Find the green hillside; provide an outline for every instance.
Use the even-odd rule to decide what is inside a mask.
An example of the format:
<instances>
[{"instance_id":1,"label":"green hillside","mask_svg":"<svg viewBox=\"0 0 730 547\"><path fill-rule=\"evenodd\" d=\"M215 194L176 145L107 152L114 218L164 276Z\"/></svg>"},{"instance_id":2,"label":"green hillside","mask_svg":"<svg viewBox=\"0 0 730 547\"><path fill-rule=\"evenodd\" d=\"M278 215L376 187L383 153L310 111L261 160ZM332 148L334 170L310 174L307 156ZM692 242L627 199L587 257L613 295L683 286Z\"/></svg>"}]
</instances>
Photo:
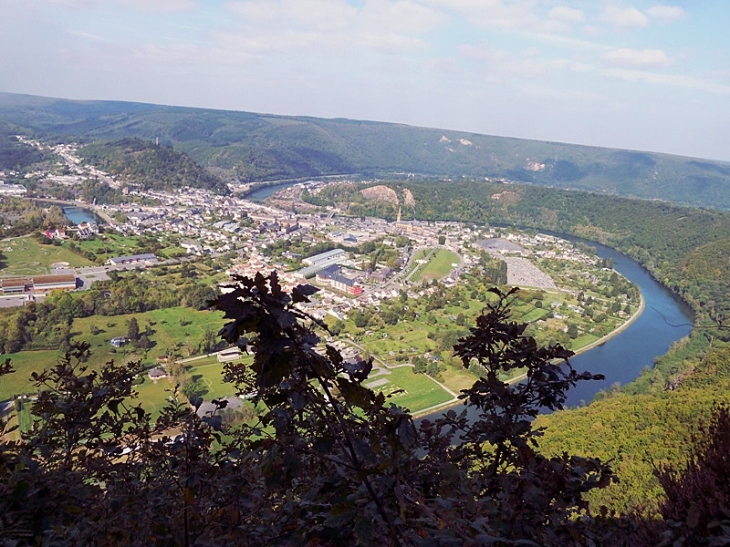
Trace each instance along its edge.
<instances>
[{"instance_id":1,"label":"green hillside","mask_svg":"<svg viewBox=\"0 0 730 547\"><path fill-rule=\"evenodd\" d=\"M635 381L607 393L602 393L588 406L540 416L536 424L547 428L539 446L548 454L575 453L595 456L611 461L620 482L591 495L592 508L603 506L622 512L640 508L654 514L662 491L653 470L664 464L680 465L689 455L695 437L717 406L730 403L730 295L727 291L730 249L730 216L728 212L679 206L665 203L522 185L467 181L445 186L441 181L398 181L385 184L402 197L407 189L415 196L415 207L402 209L404 217L433 221L454 220L483 223L519 225L568 233L609 244L641 262L651 273L691 305L697 315L692 335L675 343L667 354L656 359L653 368L646 368ZM350 203L350 212L360 211L364 204L349 199L354 190L348 185L327 185L316 197L326 202ZM367 214L383 214L374 208Z\"/></svg>"},{"instance_id":2,"label":"green hillside","mask_svg":"<svg viewBox=\"0 0 730 547\"><path fill-rule=\"evenodd\" d=\"M80 155L84 161L109 173L149 188L160 190L187 186L225 191L225 183L185 155L165 146L158 146L151 142L135 138L127 138L114 142L89 144L80 149Z\"/></svg>"},{"instance_id":3,"label":"green hillside","mask_svg":"<svg viewBox=\"0 0 730 547\"><path fill-rule=\"evenodd\" d=\"M295 117L105 101L71 101L0 93L0 119L61 138L75 137L88 141L113 141L133 137L170 146L187 154L204 167L247 181L272 180L334 174L355 174L372 175L403 172L445 177L491 177L542 185L720 208L730 208L730 164L668 155L490 136L461 132L355 120Z\"/></svg>"}]
</instances>

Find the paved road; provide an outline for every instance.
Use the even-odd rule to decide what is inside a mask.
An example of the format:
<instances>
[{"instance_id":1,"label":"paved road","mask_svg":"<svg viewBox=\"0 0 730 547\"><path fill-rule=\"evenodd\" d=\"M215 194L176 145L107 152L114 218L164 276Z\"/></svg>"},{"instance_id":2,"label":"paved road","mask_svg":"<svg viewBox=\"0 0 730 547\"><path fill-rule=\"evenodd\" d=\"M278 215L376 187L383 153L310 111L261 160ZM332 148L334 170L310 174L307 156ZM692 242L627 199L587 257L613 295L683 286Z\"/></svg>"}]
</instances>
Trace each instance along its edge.
<instances>
[{"instance_id":1,"label":"paved road","mask_svg":"<svg viewBox=\"0 0 730 547\"><path fill-rule=\"evenodd\" d=\"M17 307L24 306L27 299L27 295L21 295L17 296L13 295L14 296L0 296L0 308L4 308Z\"/></svg>"}]
</instances>

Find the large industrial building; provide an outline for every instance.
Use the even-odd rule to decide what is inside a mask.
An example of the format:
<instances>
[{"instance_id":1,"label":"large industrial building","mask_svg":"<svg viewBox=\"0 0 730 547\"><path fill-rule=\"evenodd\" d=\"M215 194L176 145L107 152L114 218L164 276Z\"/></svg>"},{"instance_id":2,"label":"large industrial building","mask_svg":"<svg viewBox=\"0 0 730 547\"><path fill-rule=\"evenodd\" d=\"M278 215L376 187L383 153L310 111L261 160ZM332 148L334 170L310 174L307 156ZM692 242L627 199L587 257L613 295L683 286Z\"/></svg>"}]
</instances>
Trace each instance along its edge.
<instances>
[{"instance_id":1,"label":"large industrial building","mask_svg":"<svg viewBox=\"0 0 730 547\"><path fill-rule=\"evenodd\" d=\"M133 255L117 257L108 259L108 264L110 265L119 267L139 265L150 265L158 263L158 257L151 253L145 253L143 254Z\"/></svg>"},{"instance_id":2,"label":"large industrial building","mask_svg":"<svg viewBox=\"0 0 730 547\"><path fill-rule=\"evenodd\" d=\"M41 293L46 293L55 290L73 290L77 288L77 280L75 274L53 274L49 275L41 275L30 277L4 279L0 280L0 288L3 295L21 294L26 292Z\"/></svg>"},{"instance_id":3,"label":"large industrial building","mask_svg":"<svg viewBox=\"0 0 730 547\"><path fill-rule=\"evenodd\" d=\"M363 293L363 289L354 283L355 281L342 275L338 265L333 265L320 271L317 275L317 280L323 284L327 284L331 287L342 292L355 296L357 296Z\"/></svg>"},{"instance_id":4,"label":"large industrial building","mask_svg":"<svg viewBox=\"0 0 730 547\"><path fill-rule=\"evenodd\" d=\"M301 262L308 266L297 272L300 277L309 278L313 276L318 272L330 266L344 262L347 257L346 251L339 249L332 250L303 259Z\"/></svg>"}]
</instances>

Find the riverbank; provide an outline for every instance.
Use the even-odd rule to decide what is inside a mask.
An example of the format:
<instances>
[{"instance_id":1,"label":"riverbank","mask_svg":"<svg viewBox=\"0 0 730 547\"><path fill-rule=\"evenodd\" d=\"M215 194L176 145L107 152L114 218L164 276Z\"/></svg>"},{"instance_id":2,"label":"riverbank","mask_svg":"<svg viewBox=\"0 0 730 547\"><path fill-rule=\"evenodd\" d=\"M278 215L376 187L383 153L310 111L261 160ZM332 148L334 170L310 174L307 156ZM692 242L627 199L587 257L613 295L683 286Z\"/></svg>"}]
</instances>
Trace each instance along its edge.
<instances>
[{"instance_id":1,"label":"riverbank","mask_svg":"<svg viewBox=\"0 0 730 547\"><path fill-rule=\"evenodd\" d=\"M640 292L640 301L637 310L623 323L610 333L587 345L575 350L574 356L578 356L606 343L626 330L642 315L646 308L646 303L643 294ZM422 417L426 415L458 406L463 403L461 399L456 398L445 403L411 413L414 418ZM523 373L504 382L508 385L512 385L521 382L527 378L527 374Z\"/></svg>"}]
</instances>

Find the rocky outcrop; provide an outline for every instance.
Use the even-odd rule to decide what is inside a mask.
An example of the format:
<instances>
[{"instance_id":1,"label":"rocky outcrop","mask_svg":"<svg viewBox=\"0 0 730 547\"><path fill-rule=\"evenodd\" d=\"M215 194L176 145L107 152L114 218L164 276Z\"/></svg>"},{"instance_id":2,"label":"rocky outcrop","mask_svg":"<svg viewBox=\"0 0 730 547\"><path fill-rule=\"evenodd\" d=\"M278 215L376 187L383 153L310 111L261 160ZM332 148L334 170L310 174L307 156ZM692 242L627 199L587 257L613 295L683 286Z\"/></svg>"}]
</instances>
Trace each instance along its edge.
<instances>
[{"instance_id":1,"label":"rocky outcrop","mask_svg":"<svg viewBox=\"0 0 730 547\"><path fill-rule=\"evenodd\" d=\"M394 190L383 185L379 185L361 190L361 193L365 199L393 204L394 206L398 206L399 200L395 191Z\"/></svg>"}]
</instances>

